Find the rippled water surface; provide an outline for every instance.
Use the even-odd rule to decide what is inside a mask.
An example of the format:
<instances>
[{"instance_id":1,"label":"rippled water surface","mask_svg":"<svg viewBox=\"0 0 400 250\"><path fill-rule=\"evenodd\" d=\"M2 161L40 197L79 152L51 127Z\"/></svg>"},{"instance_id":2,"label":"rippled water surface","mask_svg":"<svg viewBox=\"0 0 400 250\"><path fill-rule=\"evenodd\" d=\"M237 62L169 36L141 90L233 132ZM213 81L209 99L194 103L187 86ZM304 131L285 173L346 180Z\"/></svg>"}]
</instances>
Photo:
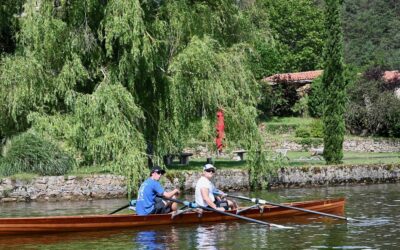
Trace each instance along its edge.
<instances>
[{"instance_id":1,"label":"rippled water surface","mask_svg":"<svg viewBox=\"0 0 400 250\"><path fill-rule=\"evenodd\" d=\"M81 233L74 233L26 236L22 237L0 237L0 249L128 249L274 249L400 249L400 184L382 184L378 185L334 187L310 189L291 189L267 192L243 193L248 196L264 198L273 201L299 201L319 198L346 197L346 216L362 220L361 222L347 222L313 216L296 221L273 221L274 223L293 226L295 229L269 229L261 225L244 222L211 223L203 224L191 224L179 226L159 226L155 228L147 228ZM125 204L125 199L81 202L9 203L0 203L1 217L37 216L51 215L92 214L101 214L108 213ZM193 199L190 195L186 199Z\"/></svg>"}]
</instances>

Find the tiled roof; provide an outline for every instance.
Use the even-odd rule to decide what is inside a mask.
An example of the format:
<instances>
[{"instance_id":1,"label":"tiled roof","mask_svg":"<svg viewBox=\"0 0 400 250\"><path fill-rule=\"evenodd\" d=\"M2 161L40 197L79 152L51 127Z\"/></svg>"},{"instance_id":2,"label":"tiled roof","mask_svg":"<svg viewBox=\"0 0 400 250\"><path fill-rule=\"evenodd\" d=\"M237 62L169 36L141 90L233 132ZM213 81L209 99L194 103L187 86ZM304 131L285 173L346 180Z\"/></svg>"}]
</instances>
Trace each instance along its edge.
<instances>
[{"instance_id":1,"label":"tiled roof","mask_svg":"<svg viewBox=\"0 0 400 250\"><path fill-rule=\"evenodd\" d=\"M289 73L277 74L267 77L266 76L263 80L268 82L287 81L293 82L300 81L312 81L323 73L323 70L316 70L314 71L310 71L293 73Z\"/></svg>"},{"instance_id":2,"label":"tiled roof","mask_svg":"<svg viewBox=\"0 0 400 250\"><path fill-rule=\"evenodd\" d=\"M384 81L388 81L388 82L393 80L400 79L400 72L398 71L385 71L383 77L386 80Z\"/></svg>"}]
</instances>

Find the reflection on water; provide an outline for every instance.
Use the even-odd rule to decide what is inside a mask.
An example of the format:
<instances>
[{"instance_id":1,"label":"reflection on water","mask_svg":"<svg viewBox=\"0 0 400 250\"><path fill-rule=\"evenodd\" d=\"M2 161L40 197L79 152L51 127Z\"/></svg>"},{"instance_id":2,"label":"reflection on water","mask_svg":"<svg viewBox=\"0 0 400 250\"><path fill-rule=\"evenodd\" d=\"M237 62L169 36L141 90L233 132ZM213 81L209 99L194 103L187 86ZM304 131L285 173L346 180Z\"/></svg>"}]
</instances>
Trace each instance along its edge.
<instances>
[{"instance_id":1,"label":"reflection on water","mask_svg":"<svg viewBox=\"0 0 400 250\"><path fill-rule=\"evenodd\" d=\"M203 226L201 225L197 227L196 232L196 241L198 249L211 249L209 250L217 249L216 245L217 239L217 235L214 229L214 226L210 225L205 225Z\"/></svg>"},{"instance_id":2,"label":"reflection on water","mask_svg":"<svg viewBox=\"0 0 400 250\"><path fill-rule=\"evenodd\" d=\"M360 220L348 222L315 216L309 216L292 219L273 221L273 223L282 224L295 227L295 229L285 230L265 227L257 224L237 221L233 222L193 224L174 226L160 226L110 231L12 237L0 237L0 249L6 248L49 249L184 249L310 249L398 249L400 244L400 196L398 192L400 184L385 184L365 186L347 186L324 188L302 189L289 189L269 192L245 193L243 195L262 198L275 201L294 201L345 196L347 200L346 207L346 216ZM83 202L12 203L0 203L0 217L21 216L80 214L105 214L127 203L126 199Z\"/></svg>"},{"instance_id":3,"label":"reflection on water","mask_svg":"<svg viewBox=\"0 0 400 250\"><path fill-rule=\"evenodd\" d=\"M140 245L140 248L138 249L156 249L158 250L165 249L165 245L161 242L157 243L157 235L156 231L152 231L145 231L139 232L136 236L134 240L136 243Z\"/></svg>"}]
</instances>

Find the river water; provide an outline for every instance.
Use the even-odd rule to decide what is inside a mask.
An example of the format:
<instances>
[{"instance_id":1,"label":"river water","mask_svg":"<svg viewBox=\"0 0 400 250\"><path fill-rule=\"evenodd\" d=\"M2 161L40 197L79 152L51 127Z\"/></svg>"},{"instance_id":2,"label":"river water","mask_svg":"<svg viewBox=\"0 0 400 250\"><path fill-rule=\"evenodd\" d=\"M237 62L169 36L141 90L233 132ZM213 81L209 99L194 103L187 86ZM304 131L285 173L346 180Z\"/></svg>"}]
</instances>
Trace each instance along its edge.
<instances>
[{"instance_id":1,"label":"river water","mask_svg":"<svg viewBox=\"0 0 400 250\"><path fill-rule=\"evenodd\" d=\"M347 201L345 206L346 216L361 220L363 222L348 222L314 216L308 217L298 221L273 221L277 223L294 227L294 229L269 229L261 225L244 222L235 222L196 224L173 226L157 226L157 228L147 228L81 233L73 233L8 237L0 237L0 249L238 249L242 250L249 249L400 249L400 183L395 184L386 184L359 186L349 186L303 189L291 189L245 193L240 193L247 196L258 197L277 202L290 201L298 201L321 198L346 197ZM0 203L0 217L38 216L55 215L90 214L108 213L126 204L126 200L104 200L81 202L64 202ZM185 198L191 200L192 195Z\"/></svg>"}]
</instances>

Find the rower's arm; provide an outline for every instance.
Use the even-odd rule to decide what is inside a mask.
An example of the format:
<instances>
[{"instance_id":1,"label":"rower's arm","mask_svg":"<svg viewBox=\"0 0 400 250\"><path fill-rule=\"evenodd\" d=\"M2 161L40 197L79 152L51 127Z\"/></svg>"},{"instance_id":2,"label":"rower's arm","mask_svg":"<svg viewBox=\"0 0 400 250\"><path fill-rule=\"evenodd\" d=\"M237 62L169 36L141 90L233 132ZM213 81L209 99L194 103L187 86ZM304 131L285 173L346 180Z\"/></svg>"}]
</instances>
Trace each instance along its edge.
<instances>
[{"instance_id":1,"label":"rower's arm","mask_svg":"<svg viewBox=\"0 0 400 250\"><path fill-rule=\"evenodd\" d=\"M203 199L207 204L210 207L214 209L217 209L216 205L214 203L209 197L209 192L208 188L203 187L203 188L199 189L201 190L201 194Z\"/></svg>"},{"instance_id":2,"label":"rower's arm","mask_svg":"<svg viewBox=\"0 0 400 250\"><path fill-rule=\"evenodd\" d=\"M180 190L179 192L179 189L175 189L169 192L165 192L164 191L163 196L167 198L171 198L175 195L179 194Z\"/></svg>"},{"instance_id":3,"label":"rower's arm","mask_svg":"<svg viewBox=\"0 0 400 250\"><path fill-rule=\"evenodd\" d=\"M219 196L223 198L227 196L227 194L220 190L214 187L213 192L213 193L215 196Z\"/></svg>"}]
</instances>

